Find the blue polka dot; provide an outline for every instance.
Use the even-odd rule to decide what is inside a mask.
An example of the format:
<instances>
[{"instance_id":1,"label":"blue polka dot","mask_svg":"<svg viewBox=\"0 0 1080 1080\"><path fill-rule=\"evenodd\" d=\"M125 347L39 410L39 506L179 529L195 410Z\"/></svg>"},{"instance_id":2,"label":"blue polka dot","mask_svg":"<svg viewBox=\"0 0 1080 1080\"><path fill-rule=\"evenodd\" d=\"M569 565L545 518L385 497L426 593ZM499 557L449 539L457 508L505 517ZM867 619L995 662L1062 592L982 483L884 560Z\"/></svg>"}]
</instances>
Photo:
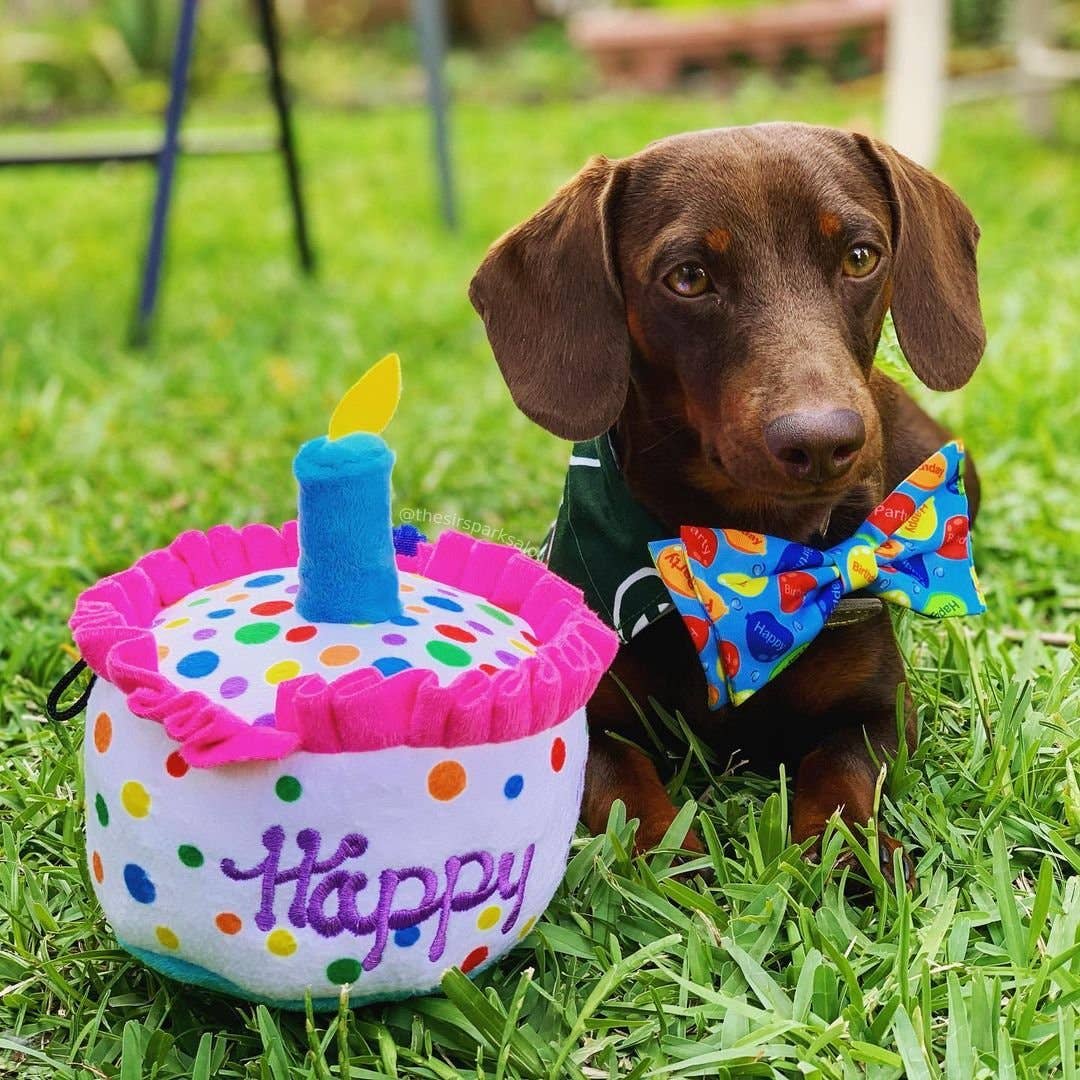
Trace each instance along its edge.
<instances>
[{"instance_id":1,"label":"blue polka dot","mask_svg":"<svg viewBox=\"0 0 1080 1080\"><path fill-rule=\"evenodd\" d=\"M389 620L392 624L405 627L418 625L418 620L407 616L396 616L398 617L393 617Z\"/></svg>"},{"instance_id":2,"label":"blue polka dot","mask_svg":"<svg viewBox=\"0 0 1080 1080\"><path fill-rule=\"evenodd\" d=\"M432 606L453 612L460 612L464 610L461 604L446 597L433 595L423 597L423 602Z\"/></svg>"},{"instance_id":3,"label":"blue polka dot","mask_svg":"<svg viewBox=\"0 0 1080 1080\"><path fill-rule=\"evenodd\" d=\"M219 619L226 618L235 613L235 608L224 608L208 612L207 617L211 619Z\"/></svg>"},{"instance_id":4,"label":"blue polka dot","mask_svg":"<svg viewBox=\"0 0 1080 1080\"><path fill-rule=\"evenodd\" d=\"M518 774L514 774L507 779L504 785L504 795L509 799L516 799L520 794L523 789L524 783L523 775Z\"/></svg>"},{"instance_id":5,"label":"blue polka dot","mask_svg":"<svg viewBox=\"0 0 1080 1080\"><path fill-rule=\"evenodd\" d=\"M394 940L395 944L401 947L409 947L416 943L419 939L420 935L420 930L416 925L396 930L394 936Z\"/></svg>"},{"instance_id":6,"label":"blue polka dot","mask_svg":"<svg viewBox=\"0 0 1080 1080\"><path fill-rule=\"evenodd\" d=\"M123 870L124 883L133 899L141 904L149 904L154 902L156 898L156 889L145 870L137 864L127 863Z\"/></svg>"},{"instance_id":7,"label":"blue polka dot","mask_svg":"<svg viewBox=\"0 0 1080 1080\"><path fill-rule=\"evenodd\" d=\"M383 657L373 661L372 666L381 672L384 676L388 677L404 670L408 669L412 666L406 659L395 657Z\"/></svg>"},{"instance_id":8,"label":"blue polka dot","mask_svg":"<svg viewBox=\"0 0 1080 1080\"><path fill-rule=\"evenodd\" d=\"M284 575L278 574L265 574L250 579L244 582L244 588L257 588L276 584L284 580Z\"/></svg>"},{"instance_id":9,"label":"blue polka dot","mask_svg":"<svg viewBox=\"0 0 1080 1080\"><path fill-rule=\"evenodd\" d=\"M209 650L202 650L185 655L177 664L177 674L190 678L201 678L211 673L219 666L219 657L217 653Z\"/></svg>"}]
</instances>

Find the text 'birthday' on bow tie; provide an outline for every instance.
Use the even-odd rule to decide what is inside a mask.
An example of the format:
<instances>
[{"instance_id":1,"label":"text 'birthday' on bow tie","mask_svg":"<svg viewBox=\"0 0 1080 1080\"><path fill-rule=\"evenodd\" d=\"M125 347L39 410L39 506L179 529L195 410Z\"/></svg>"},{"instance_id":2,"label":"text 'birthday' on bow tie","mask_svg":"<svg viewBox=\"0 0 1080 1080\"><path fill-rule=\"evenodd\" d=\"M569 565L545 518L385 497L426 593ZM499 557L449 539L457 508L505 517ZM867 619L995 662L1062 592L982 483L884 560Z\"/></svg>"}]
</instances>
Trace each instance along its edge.
<instances>
[{"instance_id":1,"label":"text 'birthday' on bow tie","mask_svg":"<svg viewBox=\"0 0 1080 1080\"><path fill-rule=\"evenodd\" d=\"M739 704L784 670L815 638L844 594L863 589L893 603L935 618L981 613L985 608L971 555L968 508L962 480L963 448L959 440L948 443L910 474L870 515L849 540L823 551L798 543L747 531L684 526L678 538L649 543L651 556L695 644L707 678L710 709Z\"/></svg>"}]
</instances>

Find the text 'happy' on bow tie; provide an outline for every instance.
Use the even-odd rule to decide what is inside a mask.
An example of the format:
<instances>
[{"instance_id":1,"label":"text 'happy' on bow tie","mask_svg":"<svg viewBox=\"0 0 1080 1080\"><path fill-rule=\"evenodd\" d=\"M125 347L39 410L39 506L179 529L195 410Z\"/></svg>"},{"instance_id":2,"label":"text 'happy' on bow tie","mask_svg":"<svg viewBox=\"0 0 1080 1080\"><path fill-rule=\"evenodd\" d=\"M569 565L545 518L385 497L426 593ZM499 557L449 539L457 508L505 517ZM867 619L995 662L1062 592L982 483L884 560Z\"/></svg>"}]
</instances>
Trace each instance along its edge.
<instances>
[{"instance_id":1,"label":"text 'happy' on bow tie","mask_svg":"<svg viewBox=\"0 0 1080 1080\"><path fill-rule=\"evenodd\" d=\"M964 452L960 441L952 441L926 460L877 506L849 540L823 551L799 543L747 531L684 525L677 538L649 543L649 550L658 571L688 629L706 673L709 708L741 703L786 668L815 638L844 594L862 589L892 603L938 618L981 613L986 609L972 560L967 502L962 479Z\"/></svg>"}]
</instances>

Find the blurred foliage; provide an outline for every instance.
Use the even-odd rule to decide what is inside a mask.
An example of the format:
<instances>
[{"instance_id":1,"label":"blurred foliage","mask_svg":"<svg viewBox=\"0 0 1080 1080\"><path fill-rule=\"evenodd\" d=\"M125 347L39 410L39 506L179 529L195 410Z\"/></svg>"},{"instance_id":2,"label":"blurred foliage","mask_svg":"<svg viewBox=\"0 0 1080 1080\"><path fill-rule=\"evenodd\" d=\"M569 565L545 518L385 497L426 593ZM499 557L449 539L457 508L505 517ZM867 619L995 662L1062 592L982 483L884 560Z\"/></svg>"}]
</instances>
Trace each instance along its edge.
<instances>
[{"instance_id":1,"label":"blurred foliage","mask_svg":"<svg viewBox=\"0 0 1080 1080\"><path fill-rule=\"evenodd\" d=\"M178 8L176 0L99 0L82 8L61 3L0 6L0 118L52 120L58 115L105 110L155 116L164 107L167 73ZM420 99L424 82L411 25L394 22L376 29L336 34L317 31L299 3L279 3L287 37L287 73L303 101L330 106L369 106ZM547 21L499 48L453 48L448 61L448 77L455 94L466 101L534 100L583 96L596 88L590 62L569 46L561 22ZM247 0L219 0L200 6L192 74L193 93L232 109L264 99L260 76L265 62ZM952 0L955 42L985 46L1000 40L1007 21L1009 0ZM749 8L761 0L625 0L632 5L679 10L704 7ZM830 74L843 79L863 75L866 69L857 46L838 54ZM781 74L788 74L806 65L793 55ZM1074 15L1080 5L1072 0L1067 6Z\"/></svg>"}]
</instances>

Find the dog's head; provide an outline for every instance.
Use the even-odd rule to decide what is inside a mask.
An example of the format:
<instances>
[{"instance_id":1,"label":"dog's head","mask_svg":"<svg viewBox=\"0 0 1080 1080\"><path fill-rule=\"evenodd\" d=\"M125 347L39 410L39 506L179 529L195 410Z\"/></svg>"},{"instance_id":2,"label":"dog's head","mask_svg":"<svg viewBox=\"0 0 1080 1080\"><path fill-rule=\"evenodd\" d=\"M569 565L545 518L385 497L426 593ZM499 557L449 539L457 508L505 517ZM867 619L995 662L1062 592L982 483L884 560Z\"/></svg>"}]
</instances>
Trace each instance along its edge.
<instances>
[{"instance_id":1,"label":"dog's head","mask_svg":"<svg viewBox=\"0 0 1080 1080\"><path fill-rule=\"evenodd\" d=\"M743 490L790 503L834 497L877 467L882 427L867 385L885 314L891 307L901 348L917 376L932 389L955 389L969 380L986 343L978 301L975 253L979 231L966 207L945 184L889 147L867 137L797 124L770 124L674 136L620 161L594 158L537 213L495 243L472 281L470 294L515 401L528 416L558 436L577 439L598 435L618 420L632 388L656 420L683 423L695 436L699 480L718 494Z\"/></svg>"}]
</instances>

